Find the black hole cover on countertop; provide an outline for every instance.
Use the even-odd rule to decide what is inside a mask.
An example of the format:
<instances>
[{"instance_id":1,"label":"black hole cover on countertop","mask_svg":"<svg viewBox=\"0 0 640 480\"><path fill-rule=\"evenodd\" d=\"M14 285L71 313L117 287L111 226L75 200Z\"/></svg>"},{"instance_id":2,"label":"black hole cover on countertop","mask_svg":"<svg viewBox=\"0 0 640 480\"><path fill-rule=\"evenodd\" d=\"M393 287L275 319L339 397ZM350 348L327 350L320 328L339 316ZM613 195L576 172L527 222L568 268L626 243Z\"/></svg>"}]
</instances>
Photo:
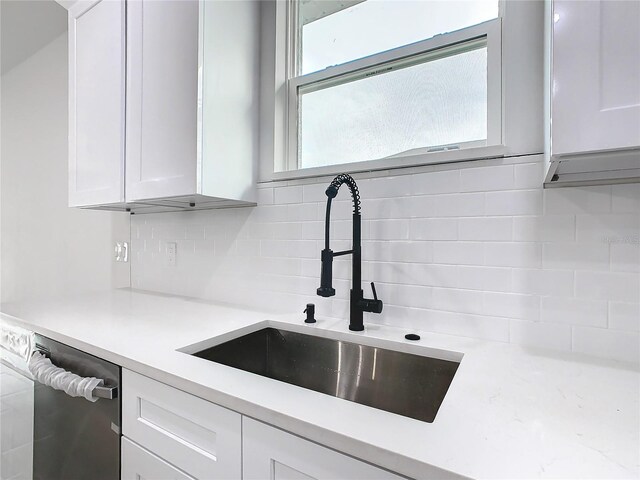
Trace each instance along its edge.
<instances>
[{"instance_id":1,"label":"black hole cover on countertop","mask_svg":"<svg viewBox=\"0 0 640 480\"><path fill-rule=\"evenodd\" d=\"M421 337L419 335L415 334L406 334L405 337L405 339L415 341L420 340Z\"/></svg>"}]
</instances>

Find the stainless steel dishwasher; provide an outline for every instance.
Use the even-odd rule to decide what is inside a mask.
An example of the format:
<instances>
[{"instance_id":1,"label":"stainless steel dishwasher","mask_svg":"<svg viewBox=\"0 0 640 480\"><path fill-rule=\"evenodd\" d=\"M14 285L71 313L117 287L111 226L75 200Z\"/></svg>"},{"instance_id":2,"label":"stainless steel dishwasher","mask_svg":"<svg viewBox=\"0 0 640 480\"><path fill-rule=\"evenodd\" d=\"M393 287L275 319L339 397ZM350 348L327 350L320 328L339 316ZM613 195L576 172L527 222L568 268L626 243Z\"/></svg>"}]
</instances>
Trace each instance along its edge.
<instances>
[{"instance_id":1,"label":"stainless steel dishwasher","mask_svg":"<svg viewBox=\"0 0 640 480\"><path fill-rule=\"evenodd\" d=\"M119 394L121 371L119 366L40 335L27 332L31 346L30 351L37 350L49 358L54 365L83 377L96 377L104 380L104 385L94 389L94 396L99 398L94 403L82 397L71 397L63 391L57 390L33 380L28 370L17 369L18 362L7 362L9 354L4 344L2 367L13 375L21 375L33 385L32 421L33 433L31 438L32 452L30 465L21 465L22 474L32 472L33 480L76 479L115 480L120 478L120 442L121 408Z\"/></svg>"}]
</instances>

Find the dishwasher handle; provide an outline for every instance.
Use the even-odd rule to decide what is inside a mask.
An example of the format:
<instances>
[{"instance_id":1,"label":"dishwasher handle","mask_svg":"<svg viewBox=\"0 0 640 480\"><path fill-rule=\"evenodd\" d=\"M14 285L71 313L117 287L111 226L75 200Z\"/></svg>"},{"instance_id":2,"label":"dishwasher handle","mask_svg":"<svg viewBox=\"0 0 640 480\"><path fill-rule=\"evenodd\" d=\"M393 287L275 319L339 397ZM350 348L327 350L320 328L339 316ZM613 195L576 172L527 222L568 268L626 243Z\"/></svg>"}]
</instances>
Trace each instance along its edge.
<instances>
[{"instance_id":1,"label":"dishwasher handle","mask_svg":"<svg viewBox=\"0 0 640 480\"><path fill-rule=\"evenodd\" d=\"M117 387L104 386L104 380L94 377L83 377L68 371L63 368L55 366L47 355L47 350L43 351L39 349L34 349L27 367L35 380L42 384L57 390L63 391L73 397L83 397L89 401L94 402L101 398L108 399L113 399L117 398L118 391Z\"/></svg>"},{"instance_id":2,"label":"dishwasher handle","mask_svg":"<svg viewBox=\"0 0 640 480\"><path fill-rule=\"evenodd\" d=\"M93 389L93 396L99 398L110 399L114 399L118 397L118 387L112 387L98 386Z\"/></svg>"}]
</instances>

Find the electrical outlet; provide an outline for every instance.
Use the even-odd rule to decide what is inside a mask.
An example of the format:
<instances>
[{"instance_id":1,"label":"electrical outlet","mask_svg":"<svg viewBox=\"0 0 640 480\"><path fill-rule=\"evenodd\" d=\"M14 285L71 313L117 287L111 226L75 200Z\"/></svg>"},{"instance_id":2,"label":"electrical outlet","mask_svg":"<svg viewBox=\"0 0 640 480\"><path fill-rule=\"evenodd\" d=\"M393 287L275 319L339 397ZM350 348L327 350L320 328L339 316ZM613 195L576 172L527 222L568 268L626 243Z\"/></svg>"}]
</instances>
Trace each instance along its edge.
<instances>
[{"instance_id":1,"label":"electrical outlet","mask_svg":"<svg viewBox=\"0 0 640 480\"><path fill-rule=\"evenodd\" d=\"M114 250L115 252L115 258L116 262L128 262L128 246L129 248L128 242L116 242Z\"/></svg>"},{"instance_id":2,"label":"electrical outlet","mask_svg":"<svg viewBox=\"0 0 640 480\"><path fill-rule=\"evenodd\" d=\"M173 242L167 242L166 245L166 265L169 266L174 266L176 265L177 243Z\"/></svg>"}]
</instances>

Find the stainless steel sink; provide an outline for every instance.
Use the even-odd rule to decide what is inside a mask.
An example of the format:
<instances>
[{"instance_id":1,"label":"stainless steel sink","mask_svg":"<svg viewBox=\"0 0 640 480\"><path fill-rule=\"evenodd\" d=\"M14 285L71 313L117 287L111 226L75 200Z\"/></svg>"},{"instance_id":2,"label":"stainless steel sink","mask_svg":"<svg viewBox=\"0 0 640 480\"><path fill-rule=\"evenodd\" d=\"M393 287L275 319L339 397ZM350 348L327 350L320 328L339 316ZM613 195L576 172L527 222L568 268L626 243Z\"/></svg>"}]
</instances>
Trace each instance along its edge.
<instances>
[{"instance_id":1,"label":"stainless steel sink","mask_svg":"<svg viewBox=\"0 0 640 480\"><path fill-rule=\"evenodd\" d=\"M204 359L319 392L427 422L433 422L456 372L460 362L429 357L272 328L265 328L192 354Z\"/></svg>"}]
</instances>

